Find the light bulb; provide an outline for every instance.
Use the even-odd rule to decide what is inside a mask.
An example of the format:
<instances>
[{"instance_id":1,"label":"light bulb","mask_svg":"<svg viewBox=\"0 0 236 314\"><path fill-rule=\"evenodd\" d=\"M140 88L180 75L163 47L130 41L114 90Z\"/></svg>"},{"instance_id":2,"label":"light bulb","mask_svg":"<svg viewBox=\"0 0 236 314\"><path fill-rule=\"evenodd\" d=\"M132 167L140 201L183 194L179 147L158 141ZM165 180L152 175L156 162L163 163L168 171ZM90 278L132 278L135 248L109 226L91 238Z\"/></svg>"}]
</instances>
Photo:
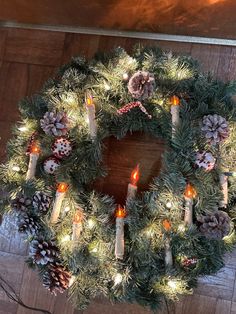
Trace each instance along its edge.
<instances>
[{"instance_id":1,"label":"light bulb","mask_svg":"<svg viewBox=\"0 0 236 314\"><path fill-rule=\"evenodd\" d=\"M69 281L69 287L71 287L75 281L76 280L76 276L72 275Z\"/></svg>"},{"instance_id":2,"label":"light bulb","mask_svg":"<svg viewBox=\"0 0 236 314\"><path fill-rule=\"evenodd\" d=\"M22 132L25 132L29 129L25 126L20 126L22 127L18 127L18 130Z\"/></svg>"},{"instance_id":3,"label":"light bulb","mask_svg":"<svg viewBox=\"0 0 236 314\"><path fill-rule=\"evenodd\" d=\"M124 73L123 76L123 80L126 80L124 81L128 80L129 76L128 73Z\"/></svg>"},{"instance_id":4,"label":"light bulb","mask_svg":"<svg viewBox=\"0 0 236 314\"><path fill-rule=\"evenodd\" d=\"M170 209L172 207L172 203L171 202L167 202L166 205L166 207Z\"/></svg>"},{"instance_id":5,"label":"light bulb","mask_svg":"<svg viewBox=\"0 0 236 314\"><path fill-rule=\"evenodd\" d=\"M64 235L66 236L62 237L61 241L62 243L70 241L70 235Z\"/></svg>"},{"instance_id":6,"label":"light bulb","mask_svg":"<svg viewBox=\"0 0 236 314\"><path fill-rule=\"evenodd\" d=\"M20 171L20 167L16 165L15 164L12 168L13 171L19 172Z\"/></svg>"},{"instance_id":7,"label":"light bulb","mask_svg":"<svg viewBox=\"0 0 236 314\"><path fill-rule=\"evenodd\" d=\"M64 208L64 212L69 212L70 211L70 207L68 206L67 206Z\"/></svg>"},{"instance_id":8,"label":"light bulb","mask_svg":"<svg viewBox=\"0 0 236 314\"><path fill-rule=\"evenodd\" d=\"M114 282L115 285L119 285L122 281L123 277L122 274L118 273L115 275Z\"/></svg>"},{"instance_id":9,"label":"light bulb","mask_svg":"<svg viewBox=\"0 0 236 314\"><path fill-rule=\"evenodd\" d=\"M88 223L88 228L91 229L93 229L95 227L96 223L94 220L95 219L90 218L89 220L88 218L87 225Z\"/></svg>"},{"instance_id":10,"label":"light bulb","mask_svg":"<svg viewBox=\"0 0 236 314\"><path fill-rule=\"evenodd\" d=\"M169 280L168 283L167 283L170 288L174 290L177 288L177 282L173 280Z\"/></svg>"},{"instance_id":11,"label":"light bulb","mask_svg":"<svg viewBox=\"0 0 236 314\"><path fill-rule=\"evenodd\" d=\"M186 226L184 224L180 224L178 227L178 231L180 232L184 232L186 230Z\"/></svg>"},{"instance_id":12,"label":"light bulb","mask_svg":"<svg viewBox=\"0 0 236 314\"><path fill-rule=\"evenodd\" d=\"M104 83L104 86L105 90L109 91L111 88L107 83Z\"/></svg>"}]
</instances>

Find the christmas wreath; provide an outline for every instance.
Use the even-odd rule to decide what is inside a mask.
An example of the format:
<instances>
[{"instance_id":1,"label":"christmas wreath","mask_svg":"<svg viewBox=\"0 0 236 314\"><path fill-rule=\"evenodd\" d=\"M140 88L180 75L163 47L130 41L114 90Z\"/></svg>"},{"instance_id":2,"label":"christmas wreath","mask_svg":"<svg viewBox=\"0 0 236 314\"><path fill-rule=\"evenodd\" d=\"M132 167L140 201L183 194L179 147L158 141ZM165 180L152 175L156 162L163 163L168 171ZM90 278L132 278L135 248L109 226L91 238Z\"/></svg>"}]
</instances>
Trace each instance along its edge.
<instances>
[{"instance_id":1,"label":"christmas wreath","mask_svg":"<svg viewBox=\"0 0 236 314\"><path fill-rule=\"evenodd\" d=\"M236 140L236 107L232 97L236 89L235 83L223 83L199 72L197 64L189 57L172 55L155 48L140 48L135 48L132 57L119 47L108 55L100 55L90 62L82 58L75 58L60 70L55 78L47 82L39 94L21 101L19 105L22 119L14 128L14 138L8 143L8 161L1 166L0 178L6 194L1 203L2 213L13 212L18 218L19 231L25 234L29 242L29 256L27 263L38 270L44 286L53 293L62 292L68 289L74 304L79 308L85 308L95 296L102 294L117 302L135 302L153 309L157 308L163 300L175 300L179 294L191 293L199 276L215 273L224 265L223 256L234 244L234 224L236 192L235 172ZM103 162L104 139L112 136L119 139L137 130L165 141L166 148L162 160L162 168L158 177L154 177L149 190L138 194L139 167L143 165L137 165L132 173L125 204L116 205L113 197L96 192L91 183L101 176L106 176L107 170Z\"/></svg>"}]
</instances>

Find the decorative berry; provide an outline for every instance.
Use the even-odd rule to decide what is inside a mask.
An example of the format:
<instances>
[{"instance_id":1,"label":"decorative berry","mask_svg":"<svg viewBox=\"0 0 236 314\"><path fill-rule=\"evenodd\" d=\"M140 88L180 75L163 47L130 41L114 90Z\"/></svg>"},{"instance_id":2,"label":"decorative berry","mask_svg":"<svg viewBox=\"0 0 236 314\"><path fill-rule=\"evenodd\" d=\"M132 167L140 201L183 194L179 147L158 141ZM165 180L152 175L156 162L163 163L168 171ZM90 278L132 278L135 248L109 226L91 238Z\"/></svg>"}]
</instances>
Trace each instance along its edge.
<instances>
[{"instance_id":1,"label":"decorative berry","mask_svg":"<svg viewBox=\"0 0 236 314\"><path fill-rule=\"evenodd\" d=\"M187 257L182 260L182 265L185 267L193 266L197 264L198 260L197 258L187 258Z\"/></svg>"},{"instance_id":2,"label":"decorative berry","mask_svg":"<svg viewBox=\"0 0 236 314\"><path fill-rule=\"evenodd\" d=\"M52 157L47 158L44 162L43 167L44 165L44 171L49 174L54 174L57 169L60 165L60 161L56 158L52 156Z\"/></svg>"},{"instance_id":3,"label":"decorative berry","mask_svg":"<svg viewBox=\"0 0 236 314\"><path fill-rule=\"evenodd\" d=\"M122 115L129 112L132 109L136 107L139 107L142 112L147 115L150 120L152 117L147 111L145 107L141 104L142 103L138 101L136 102L132 102L127 104L118 110L117 111L118 114L121 115Z\"/></svg>"},{"instance_id":4,"label":"decorative berry","mask_svg":"<svg viewBox=\"0 0 236 314\"><path fill-rule=\"evenodd\" d=\"M70 141L67 139L63 137L61 137L56 139L52 146L53 155L58 158L64 158L69 156L72 150L72 146Z\"/></svg>"}]
</instances>

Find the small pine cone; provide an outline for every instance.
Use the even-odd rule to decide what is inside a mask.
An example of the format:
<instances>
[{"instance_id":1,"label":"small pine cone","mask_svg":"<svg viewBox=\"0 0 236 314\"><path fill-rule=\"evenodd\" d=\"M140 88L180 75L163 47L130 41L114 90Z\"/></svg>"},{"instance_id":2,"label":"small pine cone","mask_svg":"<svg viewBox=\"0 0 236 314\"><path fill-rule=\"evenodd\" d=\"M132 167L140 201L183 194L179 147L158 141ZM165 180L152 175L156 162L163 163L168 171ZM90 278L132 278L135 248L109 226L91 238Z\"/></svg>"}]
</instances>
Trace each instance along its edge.
<instances>
[{"instance_id":1,"label":"small pine cone","mask_svg":"<svg viewBox=\"0 0 236 314\"><path fill-rule=\"evenodd\" d=\"M43 118L43 119L40 120L40 124L42 128L47 135L59 136L66 135L67 131L68 124L68 120L66 115L65 113L51 112L46 112Z\"/></svg>"},{"instance_id":2,"label":"small pine cone","mask_svg":"<svg viewBox=\"0 0 236 314\"><path fill-rule=\"evenodd\" d=\"M209 152L203 151L205 152L197 152L196 157L196 162L195 160L196 165L200 168L202 168L206 171L210 171L210 170L214 169L215 164L216 160L210 152Z\"/></svg>"},{"instance_id":3,"label":"small pine cone","mask_svg":"<svg viewBox=\"0 0 236 314\"><path fill-rule=\"evenodd\" d=\"M36 235L40 229L40 224L36 221L34 217L30 216L26 213L23 213L23 214L19 216L18 229L19 232L28 234L29 235Z\"/></svg>"},{"instance_id":4,"label":"small pine cone","mask_svg":"<svg viewBox=\"0 0 236 314\"><path fill-rule=\"evenodd\" d=\"M154 75L146 71L138 71L131 77L128 83L128 89L131 94L135 99L144 100L150 97L154 91L155 87L155 80Z\"/></svg>"},{"instance_id":5,"label":"small pine cone","mask_svg":"<svg viewBox=\"0 0 236 314\"><path fill-rule=\"evenodd\" d=\"M29 207L30 207L32 203L31 199L23 195L20 195L20 196L11 201L11 205L13 210L20 211L27 211Z\"/></svg>"},{"instance_id":6,"label":"small pine cone","mask_svg":"<svg viewBox=\"0 0 236 314\"><path fill-rule=\"evenodd\" d=\"M34 263L42 265L45 265L49 263L49 262L52 263L56 261L59 255L59 250L52 239L52 241L46 241L42 239L36 239L31 242L29 256L33 259Z\"/></svg>"},{"instance_id":7,"label":"small pine cone","mask_svg":"<svg viewBox=\"0 0 236 314\"><path fill-rule=\"evenodd\" d=\"M206 215L204 216L202 215L196 218L199 223L199 229L200 231L205 237L215 239L221 239L225 236L229 234L230 230L230 225L231 221L230 218L226 212L218 210L215 213Z\"/></svg>"},{"instance_id":8,"label":"small pine cone","mask_svg":"<svg viewBox=\"0 0 236 314\"><path fill-rule=\"evenodd\" d=\"M43 286L56 296L57 292L62 293L66 290L68 289L71 277L71 275L65 268L65 267L57 263L53 263L55 264L51 264L48 266L48 270L44 273L43 278Z\"/></svg>"},{"instance_id":9,"label":"small pine cone","mask_svg":"<svg viewBox=\"0 0 236 314\"><path fill-rule=\"evenodd\" d=\"M52 200L52 198L46 194L42 192L38 191L34 194L33 199L33 206L35 210L39 213L44 215L47 214L48 211L50 207Z\"/></svg>"},{"instance_id":10,"label":"small pine cone","mask_svg":"<svg viewBox=\"0 0 236 314\"><path fill-rule=\"evenodd\" d=\"M202 127L201 129L203 132L206 139L208 139L210 143L214 145L220 143L220 142L225 140L229 135L228 123L227 123L226 119L219 115L215 114L213 115L208 115L203 117Z\"/></svg>"}]
</instances>

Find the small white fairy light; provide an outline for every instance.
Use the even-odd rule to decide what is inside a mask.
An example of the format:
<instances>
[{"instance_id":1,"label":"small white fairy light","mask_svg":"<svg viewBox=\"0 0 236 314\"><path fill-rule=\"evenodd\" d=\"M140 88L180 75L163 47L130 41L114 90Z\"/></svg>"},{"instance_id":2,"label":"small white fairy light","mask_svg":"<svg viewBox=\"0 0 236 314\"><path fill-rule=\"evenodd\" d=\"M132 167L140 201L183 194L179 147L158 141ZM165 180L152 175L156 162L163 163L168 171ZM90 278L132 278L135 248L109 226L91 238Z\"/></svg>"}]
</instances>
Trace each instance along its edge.
<instances>
[{"instance_id":1,"label":"small white fairy light","mask_svg":"<svg viewBox=\"0 0 236 314\"><path fill-rule=\"evenodd\" d=\"M114 284L115 286L120 284L122 282L123 278L122 274L121 273L117 273L114 278Z\"/></svg>"},{"instance_id":2,"label":"small white fairy light","mask_svg":"<svg viewBox=\"0 0 236 314\"><path fill-rule=\"evenodd\" d=\"M16 172L19 172L20 171L20 167L16 165L14 165L13 167L12 165L12 170Z\"/></svg>"},{"instance_id":3,"label":"small white fairy light","mask_svg":"<svg viewBox=\"0 0 236 314\"><path fill-rule=\"evenodd\" d=\"M123 80L126 81L130 78L129 77L128 73L124 73L123 76Z\"/></svg>"},{"instance_id":4,"label":"small white fairy light","mask_svg":"<svg viewBox=\"0 0 236 314\"><path fill-rule=\"evenodd\" d=\"M89 218L87 222L87 223L89 229L93 229L95 227L96 223L96 222L93 218Z\"/></svg>"},{"instance_id":5,"label":"small white fairy light","mask_svg":"<svg viewBox=\"0 0 236 314\"><path fill-rule=\"evenodd\" d=\"M176 290L177 286L177 282L174 280L169 280L167 284L172 290Z\"/></svg>"},{"instance_id":6,"label":"small white fairy light","mask_svg":"<svg viewBox=\"0 0 236 314\"><path fill-rule=\"evenodd\" d=\"M64 209L65 214L66 213L70 211L70 207L68 206L67 205Z\"/></svg>"},{"instance_id":7,"label":"small white fairy light","mask_svg":"<svg viewBox=\"0 0 236 314\"><path fill-rule=\"evenodd\" d=\"M21 132L25 132L29 129L25 126L20 126L22 127L18 127L18 130Z\"/></svg>"},{"instance_id":8,"label":"small white fairy light","mask_svg":"<svg viewBox=\"0 0 236 314\"><path fill-rule=\"evenodd\" d=\"M110 85L108 85L105 81L104 86L105 90L108 91L111 89Z\"/></svg>"},{"instance_id":9,"label":"small white fairy light","mask_svg":"<svg viewBox=\"0 0 236 314\"><path fill-rule=\"evenodd\" d=\"M64 243L70 241L70 235L66 235L62 237L61 242Z\"/></svg>"},{"instance_id":10,"label":"small white fairy light","mask_svg":"<svg viewBox=\"0 0 236 314\"><path fill-rule=\"evenodd\" d=\"M167 201L166 206L169 210L172 206L172 203L171 202L168 202Z\"/></svg>"}]
</instances>

